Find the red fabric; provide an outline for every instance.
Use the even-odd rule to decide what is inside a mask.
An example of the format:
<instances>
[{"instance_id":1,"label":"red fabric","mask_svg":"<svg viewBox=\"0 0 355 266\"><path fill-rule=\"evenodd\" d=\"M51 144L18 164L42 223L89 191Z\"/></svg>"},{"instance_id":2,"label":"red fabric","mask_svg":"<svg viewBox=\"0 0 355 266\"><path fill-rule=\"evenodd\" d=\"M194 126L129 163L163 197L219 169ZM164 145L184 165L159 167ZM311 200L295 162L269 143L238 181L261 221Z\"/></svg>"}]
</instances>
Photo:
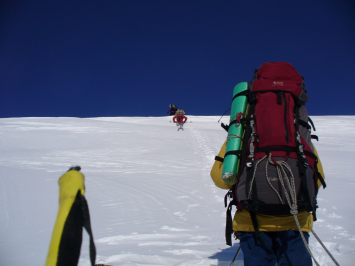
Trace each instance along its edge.
<instances>
[{"instance_id":1,"label":"red fabric","mask_svg":"<svg viewBox=\"0 0 355 266\"><path fill-rule=\"evenodd\" d=\"M186 116L182 115L175 115L173 118L173 122L175 122L175 119L178 124L182 124L186 122L187 118Z\"/></svg>"},{"instance_id":2,"label":"red fabric","mask_svg":"<svg viewBox=\"0 0 355 266\"><path fill-rule=\"evenodd\" d=\"M281 105L277 103L277 96L274 92L258 93L256 98L257 102L255 109L255 132L259 137L259 142L255 142L255 148L275 146L284 147L295 147L296 145L294 132L295 133L294 119L293 115L294 101L290 94L286 94L287 109L286 120L284 116L285 106L284 97L281 95L282 101ZM286 121L287 126L288 144L286 141L286 127L285 122Z\"/></svg>"},{"instance_id":3,"label":"red fabric","mask_svg":"<svg viewBox=\"0 0 355 266\"><path fill-rule=\"evenodd\" d=\"M302 77L294 67L290 64L286 62L273 62L269 63L263 63L257 72L257 75L258 79L265 79L273 81L285 81L289 80L294 82L295 84L299 86L303 83L303 79Z\"/></svg>"},{"instance_id":4,"label":"red fabric","mask_svg":"<svg viewBox=\"0 0 355 266\"><path fill-rule=\"evenodd\" d=\"M258 136L258 141L253 142L255 149L267 147L297 147L295 132L294 115L293 111L295 106L295 102L293 98L292 94L298 97L302 92L302 87L303 79L295 68L290 64L286 62L274 62L270 63L264 63L257 72L257 80L254 81L252 92L258 92L255 99L256 101L254 116L255 120L255 132ZM278 151L272 151L273 157L287 157L286 152ZM304 150L313 153L312 149L308 145L306 141L301 136L301 141L304 145ZM255 160L262 158L266 153L255 153ZM313 167L314 163L314 159L306 155L309 164ZM297 153L292 152L289 157L293 158L297 158ZM280 93L275 93L275 91L280 91ZM287 133L288 138L285 137Z\"/></svg>"},{"instance_id":5,"label":"red fabric","mask_svg":"<svg viewBox=\"0 0 355 266\"><path fill-rule=\"evenodd\" d=\"M261 66L257 72L257 80L255 80L252 91L254 92L268 90L280 90L292 92L295 96L299 97L302 91L300 87L303 82L303 78L291 64L284 62L274 62L272 63L265 63Z\"/></svg>"}]
</instances>

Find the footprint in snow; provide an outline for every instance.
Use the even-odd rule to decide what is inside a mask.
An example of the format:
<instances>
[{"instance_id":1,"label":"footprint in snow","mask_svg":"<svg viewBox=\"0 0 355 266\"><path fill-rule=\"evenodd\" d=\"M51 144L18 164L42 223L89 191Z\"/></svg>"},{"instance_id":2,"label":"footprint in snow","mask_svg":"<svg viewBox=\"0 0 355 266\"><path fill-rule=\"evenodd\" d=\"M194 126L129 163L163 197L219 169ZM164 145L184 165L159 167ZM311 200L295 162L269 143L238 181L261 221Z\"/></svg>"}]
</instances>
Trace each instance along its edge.
<instances>
[{"instance_id":1,"label":"footprint in snow","mask_svg":"<svg viewBox=\"0 0 355 266\"><path fill-rule=\"evenodd\" d=\"M177 228L166 226L162 226L161 229L163 230L167 230L173 232L177 232L188 231L192 231L188 229Z\"/></svg>"},{"instance_id":2,"label":"footprint in snow","mask_svg":"<svg viewBox=\"0 0 355 266\"><path fill-rule=\"evenodd\" d=\"M342 226L334 225L329 225L325 226L328 227L329 229L340 230L344 228Z\"/></svg>"},{"instance_id":3,"label":"footprint in snow","mask_svg":"<svg viewBox=\"0 0 355 266\"><path fill-rule=\"evenodd\" d=\"M179 217L179 218L185 221L188 220L184 217L185 215L185 213L181 212L176 212L173 214Z\"/></svg>"},{"instance_id":4,"label":"footprint in snow","mask_svg":"<svg viewBox=\"0 0 355 266\"><path fill-rule=\"evenodd\" d=\"M328 215L330 216L328 217L333 218L341 218L343 217L334 213L332 213Z\"/></svg>"}]
</instances>

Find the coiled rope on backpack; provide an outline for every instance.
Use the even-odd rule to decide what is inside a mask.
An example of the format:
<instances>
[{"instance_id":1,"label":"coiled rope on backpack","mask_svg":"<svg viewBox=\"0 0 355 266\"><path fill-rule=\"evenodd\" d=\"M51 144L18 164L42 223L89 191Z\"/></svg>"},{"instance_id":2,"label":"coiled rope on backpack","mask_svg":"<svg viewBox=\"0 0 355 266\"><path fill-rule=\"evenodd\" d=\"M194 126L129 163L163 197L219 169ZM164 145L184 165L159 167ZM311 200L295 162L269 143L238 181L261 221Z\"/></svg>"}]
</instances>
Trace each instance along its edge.
<instances>
[{"instance_id":1,"label":"coiled rope on backpack","mask_svg":"<svg viewBox=\"0 0 355 266\"><path fill-rule=\"evenodd\" d=\"M288 204L290 208L290 212L294 217L297 226L305 246L307 250L311 256L317 266L320 266L316 259L314 257L304 236L297 216L298 212L297 199L297 195L295 183L294 176L290 167L286 161L276 161L272 158L272 154L270 152L269 155L264 156L263 158L259 160L255 167L250 187L252 187L252 183L254 182L257 167L260 162L267 158L266 169L266 178L268 183L275 192L282 203L284 203L280 195L277 191L272 185L269 178L268 173L268 165L270 164L275 165L277 170L277 174L285 195ZM248 197L250 199L252 190L250 189Z\"/></svg>"},{"instance_id":2,"label":"coiled rope on backpack","mask_svg":"<svg viewBox=\"0 0 355 266\"><path fill-rule=\"evenodd\" d=\"M294 217L297 226L305 246L314 261L317 266L320 266L316 259L314 257L304 236L297 216L298 212L297 199L297 195L294 176L290 167L286 161L276 161L272 159L272 155L270 152L266 166L266 170L267 170L269 163L276 166L278 176L286 197L287 202L290 208L290 212ZM269 184L272 185L269 181L267 171L266 174ZM287 170L289 174L286 173L286 169ZM279 197L281 200L280 196Z\"/></svg>"}]
</instances>

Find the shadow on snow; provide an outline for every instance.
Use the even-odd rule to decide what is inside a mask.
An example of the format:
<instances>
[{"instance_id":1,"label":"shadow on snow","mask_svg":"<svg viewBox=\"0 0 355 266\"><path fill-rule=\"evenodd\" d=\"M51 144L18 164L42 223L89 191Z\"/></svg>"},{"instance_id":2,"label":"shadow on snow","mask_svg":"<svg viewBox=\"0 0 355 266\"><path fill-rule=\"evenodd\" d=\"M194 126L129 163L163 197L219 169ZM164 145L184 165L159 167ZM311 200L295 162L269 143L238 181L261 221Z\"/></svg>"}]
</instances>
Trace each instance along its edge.
<instances>
[{"instance_id":1,"label":"shadow on snow","mask_svg":"<svg viewBox=\"0 0 355 266\"><path fill-rule=\"evenodd\" d=\"M239 247L239 243L236 243L231 247L224 249L223 249L219 252L216 253L209 257L209 259L217 259L218 261L218 266L230 266L231 263ZM244 265L243 260L243 254L241 251L238 256L233 265L236 266L240 266Z\"/></svg>"}]
</instances>

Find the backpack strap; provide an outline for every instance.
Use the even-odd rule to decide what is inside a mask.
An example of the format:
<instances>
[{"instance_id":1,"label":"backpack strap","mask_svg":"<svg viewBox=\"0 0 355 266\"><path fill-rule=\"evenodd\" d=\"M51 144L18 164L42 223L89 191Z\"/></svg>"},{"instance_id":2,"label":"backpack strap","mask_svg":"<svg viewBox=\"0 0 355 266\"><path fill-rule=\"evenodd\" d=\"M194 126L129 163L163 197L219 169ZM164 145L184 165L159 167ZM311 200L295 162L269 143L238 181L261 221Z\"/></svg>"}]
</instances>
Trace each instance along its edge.
<instances>
[{"instance_id":1,"label":"backpack strap","mask_svg":"<svg viewBox=\"0 0 355 266\"><path fill-rule=\"evenodd\" d=\"M307 128L309 130L313 129L312 128L310 124L309 126L309 123L303 120L299 119L299 125L300 125Z\"/></svg>"},{"instance_id":2,"label":"backpack strap","mask_svg":"<svg viewBox=\"0 0 355 266\"><path fill-rule=\"evenodd\" d=\"M326 189L326 185L327 186L325 181L323 177L318 170L318 157L315 155L314 154L315 158L315 163L314 167L316 176L317 178L321 183L324 189L325 187Z\"/></svg>"},{"instance_id":3,"label":"backpack strap","mask_svg":"<svg viewBox=\"0 0 355 266\"><path fill-rule=\"evenodd\" d=\"M215 156L215 161L218 161L223 163L224 162L224 158L217 156Z\"/></svg>"},{"instance_id":4,"label":"backpack strap","mask_svg":"<svg viewBox=\"0 0 355 266\"><path fill-rule=\"evenodd\" d=\"M229 151L225 153L225 157L229 155L235 155L240 157L240 156L242 152L241 150L231 150L233 151Z\"/></svg>"},{"instance_id":5,"label":"backpack strap","mask_svg":"<svg viewBox=\"0 0 355 266\"><path fill-rule=\"evenodd\" d=\"M317 168L316 171L317 178L321 183L324 189L325 187L326 189L326 185L327 186L323 177L319 172Z\"/></svg>"},{"instance_id":6,"label":"backpack strap","mask_svg":"<svg viewBox=\"0 0 355 266\"><path fill-rule=\"evenodd\" d=\"M261 238L259 229L257 220L256 215L254 212L249 212L250 214L253 225L255 231L255 235L257 239L260 243L263 248L268 252L266 253L273 254L273 252L268 249L265 243L262 238Z\"/></svg>"},{"instance_id":7,"label":"backpack strap","mask_svg":"<svg viewBox=\"0 0 355 266\"><path fill-rule=\"evenodd\" d=\"M298 162L299 173L301 180L301 189L303 198L306 204L305 209L310 212L314 211L314 207L309 196L309 193L307 183L306 170L309 166L303 150L303 145L300 138L299 127L299 119L300 121L299 109L302 104L300 100L299 101L295 101L296 104L294 109L295 121L295 134L297 149L297 153L299 164Z\"/></svg>"},{"instance_id":8,"label":"backpack strap","mask_svg":"<svg viewBox=\"0 0 355 266\"><path fill-rule=\"evenodd\" d=\"M255 94L251 92L249 99L249 108L246 120L247 119L251 123L246 123L244 138L244 140L248 140L249 138L253 138L250 142L250 146L248 145L248 141L243 141L242 148L240 152L241 160L239 164L240 165L238 175L239 178L246 165L247 177L247 184L245 188L246 190L246 195L248 195L250 187L249 186L250 182L253 177L254 167L255 167L253 162L254 160L254 147L252 143L254 139L252 135L254 132L254 124L255 120L254 116L255 108ZM253 182L253 195L257 200L257 194L255 182ZM248 161L246 160L248 156ZM249 156L246 155L249 153Z\"/></svg>"},{"instance_id":9,"label":"backpack strap","mask_svg":"<svg viewBox=\"0 0 355 266\"><path fill-rule=\"evenodd\" d=\"M316 131L315 125L314 124L311 118L309 117L308 116L308 120L311 124L314 132L315 131Z\"/></svg>"},{"instance_id":10,"label":"backpack strap","mask_svg":"<svg viewBox=\"0 0 355 266\"><path fill-rule=\"evenodd\" d=\"M233 233L233 221L231 212L232 210L232 201L231 201L228 206L226 213L226 221L225 236L226 244L230 246L232 246L232 237L231 237Z\"/></svg>"},{"instance_id":11,"label":"backpack strap","mask_svg":"<svg viewBox=\"0 0 355 266\"><path fill-rule=\"evenodd\" d=\"M314 132L315 131L316 131L313 121L308 116L308 122L307 122L303 120L299 119L299 125L300 125L306 128L311 131L312 128ZM316 140L319 141L319 139L317 135L311 135L311 138ZM311 124L311 125L309 124L310 122Z\"/></svg>"},{"instance_id":12,"label":"backpack strap","mask_svg":"<svg viewBox=\"0 0 355 266\"><path fill-rule=\"evenodd\" d=\"M250 119L244 118L240 118L236 119L230 122L229 126L227 127L229 127L234 124L238 123L239 125L239 123L248 122L250 121Z\"/></svg>"},{"instance_id":13,"label":"backpack strap","mask_svg":"<svg viewBox=\"0 0 355 266\"><path fill-rule=\"evenodd\" d=\"M233 99L232 97L232 102L235 101L233 100L240 96L247 96L249 94L249 90L245 90L241 92L236 94L237 95L234 95Z\"/></svg>"},{"instance_id":14,"label":"backpack strap","mask_svg":"<svg viewBox=\"0 0 355 266\"><path fill-rule=\"evenodd\" d=\"M238 176L239 177L243 170L246 164L246 160L249 148L248 143L248 141L247 141L243 141L242 146L240 152L241 160L239 164L239 169L237 177ZM249 107L246 119L248 121L253 120L255 119L253 115L255 111L255 100L256 96L254 93L250 93L249 96ZM244 135L243 139L245 140L249 140L250 137L252 133L252 129L250 123L246 123Z\"/></svg>"},{"instance_id":15,"label":"backpack strap","mask_svg":"<svg viewBox=\"0 0 355 266\"><path fill-rule=\"evenodd\" d=\"M226 129L224 130L228 132L229 128L229 127L230 126L223 123L221 123L221 127L224 129Z\"/></svg>"},{"instance_id":16,"label":"backpack strap","mask_svg":"<svg viewBox=\"0 0 355 266\"><path fill-rule=\"evenodd\" d=\"M319 141L319 137L316 135L311 135L311 139L315 139L315 140Z\"/></svg>"},{"instance_id":17,"label":"backpack strap","mask_svg":"<svg viewBox=\"0 0 355 266\"><path fill-rule=\"evenodd\" d=\"M246 170L247 175L246 176L246 180L245 191L246 195L249 195L251 189L252 193L253 200L249 202L250 201L245 201L242 203L241 203L247 210L252 211L252 212L257 210L258 208L258 194L256 184L256 182L252 182L253 177L254 177L254 172L255 166L253 163L252 167L247 167ZM250 184L252 183L252 187L250 187Z\"/></svg>"},{"instance_id":18,"label":"backpack strap","mask_svg":"<svg viewBox=\"0 0 355 266\"><path fill-rule=\"evenodd\" d=\"M233 190L235 187L234 185L233 188L228 191L224 198L225 208L226 206L227 207L226 215L226 221L225 236L226 244L230 246L232 246L232 239L231 237L233 233L233 221L231 212L232 210L232 206L235 205L235 201L232 199L233 200L229 202L228 207L227 206L228 197L229 198L233 198Z\"/></svg>"}]
</instances>

